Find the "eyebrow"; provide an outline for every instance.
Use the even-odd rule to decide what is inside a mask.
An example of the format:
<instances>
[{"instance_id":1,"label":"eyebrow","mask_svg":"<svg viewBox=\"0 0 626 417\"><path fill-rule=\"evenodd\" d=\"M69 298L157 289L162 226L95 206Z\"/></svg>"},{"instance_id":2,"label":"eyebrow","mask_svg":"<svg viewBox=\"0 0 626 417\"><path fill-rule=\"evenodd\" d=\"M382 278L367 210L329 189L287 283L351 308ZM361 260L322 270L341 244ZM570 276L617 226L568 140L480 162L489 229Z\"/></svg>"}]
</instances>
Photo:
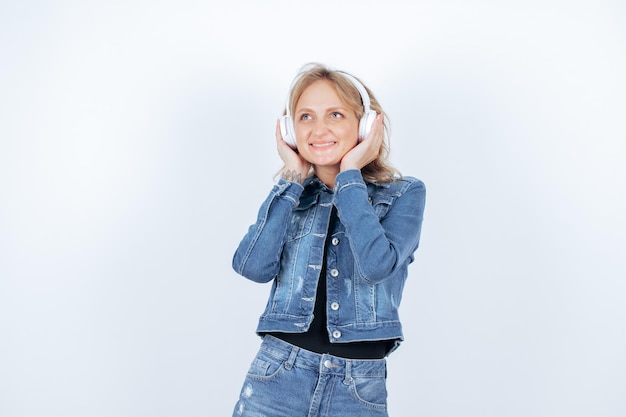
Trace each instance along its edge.
<instances>
[{"instance_id":1,"label":"eyebrow","mask_svg":"<svg viewBox=\"0 0 626 417\"><path fill-rule=\"evenodd\" d=\"M346 112L350 110L348 108L344 107L336 106L338 107L331 107L327 109L324 110L324 112L334 112L339 111ZM297 114L298 113L307 112L314 112L313 108L305 107L303 108L295 109Z\"/></svg>"}]
</instances>

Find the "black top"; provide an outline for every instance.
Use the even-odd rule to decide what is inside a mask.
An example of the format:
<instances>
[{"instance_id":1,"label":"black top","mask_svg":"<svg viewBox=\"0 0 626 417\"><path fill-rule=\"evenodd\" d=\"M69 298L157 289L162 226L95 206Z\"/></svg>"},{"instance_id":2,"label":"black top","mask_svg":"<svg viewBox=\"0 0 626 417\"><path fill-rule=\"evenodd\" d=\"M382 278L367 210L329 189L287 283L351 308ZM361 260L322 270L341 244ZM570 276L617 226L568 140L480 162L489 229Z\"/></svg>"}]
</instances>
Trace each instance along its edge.
<instances>
[{"instance_id":1,"label":"black top","mask_svg":"<svg viewBox=\"0 0 626 417\"><path fill-rule=\"evenodd\" d=\"M331 343L329 339L328 332L326 328L327 316L326 312L327 296L326 284L327 277L326 258L325 254L322 268L320 274L314 308L314 318L307 332L301 333L290 333L274 332L268 333L275 337L307 350L321 354L325 353L340 357L352 359L379 359L384 358L394 345L394 340L368 341L344 343ZM333 208L329 230L332 230L332 224L336 218L335 210ZM330 232L326 240L326 247L330 236Z\"/></svg>"}]
</instances>

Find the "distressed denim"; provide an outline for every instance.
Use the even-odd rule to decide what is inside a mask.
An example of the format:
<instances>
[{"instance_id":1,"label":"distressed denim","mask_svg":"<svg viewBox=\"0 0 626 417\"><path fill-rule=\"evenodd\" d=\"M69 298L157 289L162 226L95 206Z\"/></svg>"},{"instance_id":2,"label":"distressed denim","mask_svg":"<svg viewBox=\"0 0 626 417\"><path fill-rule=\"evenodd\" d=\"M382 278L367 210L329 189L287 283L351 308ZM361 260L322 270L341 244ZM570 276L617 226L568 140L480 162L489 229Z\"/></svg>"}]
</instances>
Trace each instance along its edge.
<instances>
[{"instance_id":1,"label":"distressed denim","mask_svg":"<svg viewBox=\"0 0 626 417\"><path fill-rule=\"evenodd\" d=\"M252 363L242 388L239 400L234 408L233 417L345 417L349 416L368 417L387 417L386 360L354 360L310 352L268 335L264 339L258 352Z\"/></svg>"},{"instance_id":2,"label":"distressed denim","mask_svg":"<svg viewBox=\"0 0 626 417\"><path fill-rule=\"evenodd\" d=\"M302 184L279 180L261 206L256 220L241 241L233 257L233 267L236 272L256 282L263 283L273 281L266 307L259 320L256 332L306 332L312 320L318 280L325 254L327 269L327 325L330 341L336 343L372 340L402 340L403 336L398 311L409 265L419 244L425 201L425 187L421 181L410 177L387 183L365 183L359 170L348 170L338 174L332 191L314 176ZM337 209L338 219L329 231L329 220L333 206ZM327 234L331 233L328 248L324 248Z\"/></svg>"}]
</instances>

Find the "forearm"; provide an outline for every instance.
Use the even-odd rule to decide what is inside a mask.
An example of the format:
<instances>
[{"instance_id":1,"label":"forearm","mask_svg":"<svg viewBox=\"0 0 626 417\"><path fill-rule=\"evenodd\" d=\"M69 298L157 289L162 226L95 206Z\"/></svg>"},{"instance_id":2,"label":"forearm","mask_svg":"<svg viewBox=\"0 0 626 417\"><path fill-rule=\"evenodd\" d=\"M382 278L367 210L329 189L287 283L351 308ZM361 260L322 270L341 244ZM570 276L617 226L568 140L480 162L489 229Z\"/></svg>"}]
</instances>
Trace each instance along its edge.
<instances>
[{"instance_id":1,"label":"forearm","mask_svg":"<svg viewBox=\"0 0 626 417\"><path fill-rule=\"evenodd\" d=\"M273 188L270 194L260 207L256 222L250 227L238 246L233 257L232 264L234 270L245 277L257 282L268 282L276 276L279 270L282 250L293 207L297 204L303 189L301 185L295 182L281 180Z\"/></svg>"},{"instance_id":2,"label":"forearm","mask_svg":"<svg viewBox=\"0 0 626 417\"><path fill-rule=\"evenodd\" d=\"M419 242L424 205L424 195L425 191L421 182L408 184L400 197L393 197L393 203L381 220L368 198L367 188L358 171L347 171L337 176L335 187L335 205L349 241L356 265L361 275L370 282L378 282L392 276L400 268L404 268L410 262Z\"/></svg>"}]
</instances>

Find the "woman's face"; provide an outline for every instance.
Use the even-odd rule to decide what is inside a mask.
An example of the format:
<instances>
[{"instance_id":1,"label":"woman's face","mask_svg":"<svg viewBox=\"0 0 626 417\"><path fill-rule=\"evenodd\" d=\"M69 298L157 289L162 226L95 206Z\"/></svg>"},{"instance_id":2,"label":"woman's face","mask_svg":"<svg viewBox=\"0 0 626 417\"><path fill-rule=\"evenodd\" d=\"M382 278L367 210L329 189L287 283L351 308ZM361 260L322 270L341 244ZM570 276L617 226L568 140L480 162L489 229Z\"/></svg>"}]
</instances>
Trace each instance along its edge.
<instances>
[{"instance_id":1,"label":"woman's face","mask_svg":"<svg viewBox=\"0 0 626 417\"><path fill-rule=\"evenodd\" d=\"M324 79L316 81L305 89L296 103L295 110L293 115L295 128L297 148L302 157L315 166L316 171L322 169L339 172L340 163L344 155L358 143L358 128L359 122L353 109L337 95L334 82Z\"/></svg>"}]
</instances>

